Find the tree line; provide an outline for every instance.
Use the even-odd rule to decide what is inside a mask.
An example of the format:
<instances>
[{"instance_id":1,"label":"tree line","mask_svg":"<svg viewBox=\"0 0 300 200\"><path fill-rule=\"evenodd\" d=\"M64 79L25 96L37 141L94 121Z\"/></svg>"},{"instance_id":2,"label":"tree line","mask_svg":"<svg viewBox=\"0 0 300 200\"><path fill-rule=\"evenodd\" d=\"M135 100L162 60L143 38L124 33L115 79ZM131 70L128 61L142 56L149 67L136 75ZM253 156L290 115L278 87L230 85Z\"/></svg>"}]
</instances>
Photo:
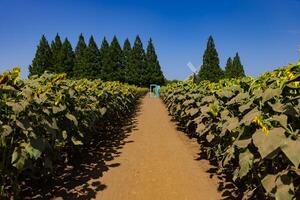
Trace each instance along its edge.
<instances>
[{"instance_id":1,"label":"tree line","mask_svg":"<svg viewBox=\"0 0 300 200\"><path fill-rule=\"evenodd\" d=\"M220 67L218 54L212 36L210 36L208 40L206 49L203 56L203 63L196 77L197 81L205 80L209 80L215 82L223 78L237 78L244 77L245 75L244 68L242 64L238 53L237 52L232 60L230 56L227 60L227 62L224 70Z\"/></svg>"},{"instance_id":2,"label":"tree line","mask_svg":"<svg viewBox=\"0 0 300 200\"><path fill-rule=\"evenodd\" d=\"M74 51L67 37L63 42L58 33L49 46L49 44L44 34L40 40L32 63L29 67L29 76L36 75L40 75L47 71L55 73L66 73L68 77L78 79L82 78L95 79L101 79L105 81L118 81L136 85L148 87L150 83L160 84L164 84L165 78L161 69L155 49L151 37L148 42L146 50L144 50L142 42L139 36L136 36L133 46L132 47L127 37L124 43L123 47L121 47L116 36L113 37L113 38L110 44L104 36L100 48L98 48L93 36L90 37L88 43L86 44L84 37L81 33Z\"/></svg>"}]
</instances>

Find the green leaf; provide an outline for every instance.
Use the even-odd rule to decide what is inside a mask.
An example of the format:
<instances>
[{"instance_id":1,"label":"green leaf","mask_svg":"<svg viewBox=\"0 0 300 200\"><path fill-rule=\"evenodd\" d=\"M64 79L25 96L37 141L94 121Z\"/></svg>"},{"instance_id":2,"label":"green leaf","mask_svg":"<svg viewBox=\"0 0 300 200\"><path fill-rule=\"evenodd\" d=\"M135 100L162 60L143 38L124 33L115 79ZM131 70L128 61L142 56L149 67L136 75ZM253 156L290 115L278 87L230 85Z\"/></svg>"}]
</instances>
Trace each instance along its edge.
<instances>
[{"instance_id":1,"label":"green leaf","mask_svg":"<svg viewBox=\"0 0 300 200\"><path fill-rule=\"evenodd\" d=\"M216 137L212 134L210 132L206 137L207 141L210 142Z\"/></svg>"},{"instance_id":2,"label":"green leaf","mask_svg":"<svg viewBox=\"0 0 300 200\"><path fill-rule=\"evenodd\" d=\"M277 177L278 176L274 175L269 174L267 175L263 178L261 182L265 190L269 193L271 193L271 191L275 189L276 186L275 181Z\"/></svg>"},{"instance_id":3,"label":"green leaf","mask_svg":"<svg viewBox=\"0 0 300 200\"><path fill-rule=\"evenodd\" d=\"M238 95L233 98L228 102L225 104L228 105L234 104L238 103L238 104L242 103L243 100L247 99L251 98L250 97L249 93L239 93Z\"/></svg>"},{"instance_id":4,"label":"green leaf","mask_svg":"<svg viewBox=\"0 0 300 200\"><path fill-rule=\"evenodd\" d=\"M65 116L70 120L77 126L78 126L78 122L75 116L69 113L68 112Z\"/></svg>"},{"instance_id":5,"label":"green leaf","mask_svg":"<svg viewBox=\"0 0 300 200\"><path fill-rule=\"evenodd\" d=\"M68 136L67 133L67 131L65 129L62 133L63 139L66 140Z\"/></svg>"},{"instance_id":6,"label":"green leaf","mask_svg":"<svg viewBox=\"0 0 300 200\"><path fill-rule=\"evenodd\" d=\"M83 145L82 141L81 141L77 139L76 139L73 135L71 139L74 145Z\"/></svg>"},{"instance_id":7,"label":"green leaf","mask_svg":"<svg viewBox=\"0 0 300 200\"><path fill-rule=\"evenodd\" d=\"M100 110L101 115L104 116L107 110L107 108L106 107L102 107Z\"/></svg>"},{"instance_id":8,"label":"green leaf","mask_svg":"<svg viewBox=\"0 0 300 200\"><path fill-rule=\"evenodd\" d=\"M275 128L270 130L269 134L267 134L260 129L255 132L252 137L254 145L257 147L262 158L263 159L269 156L273 153L277 152L277 151L282 144L285 140L286 138L284 129L280 127L281 128Z\"/></svg>"},{"instance_id":9,"label":"green leaf","mask_svg":"<svg viewBox=\"0 0 300 200\"><path fill-rule=\"evenodd\" d=\"M253 103L253 101L250 101L246 104L244 104L239 107L239 111L242 113L247 110L251 108L251 106Z\"/></svg>"},{"instance_id":10,"label":"green leaf","mask_svg":"<svg viewBox=\"0 0 300 200\"><path fill-rule=\"evenodd\" d=\"M273 110L273 111L281 113L283 113L285 108L284 104L280 103L281 102L277 102L273 104L272 105L269 101L268 103L271 107Z\"/></svg>"},{"instance_id":11,"label":"green leaf","mask_svg":"<svg viewBox=\"0 0 300 200\"><path fill-rule=\"evenodd\" d=\"M40 151L37 149L36 149L29 144L25 146L25 151L30 157L31 158L35 159L36 161L41 155L41 151Z\"/></svg>"},{"instance_id":12,"label":"green leaf","mask_svg":"<svg viewBox=\"0 0 300 200\"><path fill-rule=\"evenodd\" d=\"M253 159L254 157L252 153L247 149L246 150L246 151L240 154L239 157L239 163L240 169L238 175L239 178L241 178L247 175L249 171L252 167L253 163Z\"/></svg>"},{"instance_id":13,"label":"green leaf","mask_svg":"<svg viewBox=\"0 0 300 200\"><path fill-rule=\"evenodd\" d=\"M287 129L288 119L288 117L284 114L280 114L282 115L276 115L272 116L272 119L275 121L279 122L279 123L282 127Z\"/></svg>"},{"instance_id":14,"label":"green leaf","mask_svg":"<svg viewBox=\"0 0 300 200\"><path fill-rule=\"evenodd\" d=\"M7 125L3 125L2 128L3 129L2 132L3 135L6 136L10 135L12 132L13 131L11 127Z\"/></svg>"},{"instance_id":15,"label":"green leaf","mask_svg":"<svg viewBox=\"0 0 300 200\"><path fill-rule=\"evenodd\" d=\"M233 144L239 148L243 149L244 148L245 148L251 143L252 139L250 138L248 139L237 139Z\"/></svg>"},{"instance_id":16,"label":"green leaf","mask_svg":"<svg viewBox=\"0 0 300 200\"><path fill-rule=\"evenodd\" d=\"M189 99L191 100L187 100L182 103L184 104L182 105L187 106L194 103L196 101L193 99Z\"/></svg>"},{"instance_id":17,"label":"green leaf","mask_svg":"<svg viewBox=\"0 0 300 200\"><path fill-rule=\"evenodd\" d=\"M6 102L6 106L7 105L12 108L13 112L16 114L18 114L24 110L24 109L20 103L12 102Z\"/></svg>"},{"instance_id":18,"label":"green leaf","mask_svg":"<svg viewBox=\"0 0 300 200\"><path fill-rule=\"evenodd\" d=\"M282 92L282 89L280 88L272 89L274 88L269 88L265 90L262 96L262 101L263 103L271 99L276 96L280 96Z\"/></svg>"},{"instance_id":19,"label":"green leaf","mask_svg":"<svg viewBox=\"0 0 300 200\"><path fill-rule=\"evenodd\" d=\"M18 147L17 146L14 150L13 155L12 153L12 158L11 162L14 167L15 167L20 171L22 171L24 169L26 158L27 160L27 155L22 148Z\"/></svg>"},{"instance_id":20,"label":"green leaf","mask_svg":"<svg viewBox=\"0 0 300 200\"><path fill-rule=\"evenodd\" d=\"M234 155L235 152L235 148L232 146L226 150L224 158L225 157L224 161L223 159L223 166L227 165L229 162L230 161L235 157L235 153Z\"/></svg>"},{"instance_id":21,"label":"green leaf","mask_svg":"<svg viewBox=\"0 0 300 200\"><path fill-rule=\"evenodd\" d=\"M216 98L213 96L206 96L202 98L202 103L209 103L214 102Z\"/></svg>"},{"instance_id":22,"label":"green leaf","mask_svg":"<svg viewBox=\"0 0 300 200\"><path fill-rule=\"evenodd\" d=\"M206 127L205 126L203 123L199 123L201 124L197 124L197 127L196 132L200 134L200 133L204 132L202 131L205 130Z\"/></svg>"},{"instance_id":23,"label":"green leaf","mask_svg":"<svg viewBox=\"0 0 300 200\"><path fill-rule=\"evenodd\" d=\"M239 119L235 117L231 118L227 121L226 125L227 129L227 130L231 132L232 130L236 129L239 125Z\"/></svg>"},{"instance_id":24,"label":"green leaf","mask_svg":"<svg viewBox=\"0 0 300 200\"><path fill-rule=\"evenodd\" d=\"M223 97L230 98L235 94L230 90L222 90L224 91L217 92L217 95L222 98Z\"/></svg>"},{"instance_id":25,"label":"green leaf","mask_svg":"<svg viewBox=\"0 0 300 200\"><path fill-rule=\"evenodd\" d=\"M59 106L53 106L52 109L53 113L55 114L63 111L66 110L66 106L65 105L59 104Z\"/></svg>"},{"instance_id":26,"label":"green leaf","mask_svg":"<svg viewBox=\"0 0 300 200\"><path fill-rule=\"evenodd\" d=\"M240 124L250 125L255 117L258 116L262 115L261 114L261 112L256 109L258 108L254 108L245 115L244 116L242 120L241 119Z\"/></svg>"},{"instance_id":27,"label":"green leaf","mask_svg":"<svg viewBox=\"0 0 300 200\"><path fill-rule=\"evenodd\" d=\"M276 188L275 199L278 200L292 200L294 195L292 194L294 193L293 184L290 176L289 176L285 174L277 178L276 183Z\"/></svg>"},{"instance_id":28,"label":"green leaf","mask_svg":"<svg viewBox=\"0 0 300 200\"><path fill-rule=\"evenodd\" d=\"M189 113L191 117L192 117L198 113L199 111L199 109L197 108L192 108L188 110L188 115Z\"/></svg>"},{"instance_id":29,"label":"green leaf","mask_svg":"<svg viewBox=\"0 0 300 200\"><path fill-rule=\"evenodd\" d=\"M289 138L288 138L286 139L285 139L283 144L281 145L281 149L288 158L294 165L297 169L299 167L300 161L300 143L299 139L295 140L293 140Z\"/></svg>"}]
</instances>

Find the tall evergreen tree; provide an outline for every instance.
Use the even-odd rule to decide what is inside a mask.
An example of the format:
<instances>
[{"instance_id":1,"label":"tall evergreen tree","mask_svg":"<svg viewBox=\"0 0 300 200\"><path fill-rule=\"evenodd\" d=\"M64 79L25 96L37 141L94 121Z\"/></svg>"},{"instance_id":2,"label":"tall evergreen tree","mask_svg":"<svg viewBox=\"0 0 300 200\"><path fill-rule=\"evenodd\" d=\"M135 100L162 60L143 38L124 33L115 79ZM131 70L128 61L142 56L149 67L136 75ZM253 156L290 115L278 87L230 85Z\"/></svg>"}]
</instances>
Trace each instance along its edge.
<instances>
[{"instance_id":1,"label":"tall evergreen tree","mask_svg":"<svg viewBox=\"0 0 300 200\"><path fill-rule=\"evenodd\" d=\"M198 74L200 81L205 80L209 80L215 82L222 78L223 76L223 72L219 65L219 60L217 51L215 47L214 41L212 37L213 36L210 36L207 43L207 47L204 53L203 58L203 63L200 70Z\"/></svg>"},{"instance_id":2,"label":"tall evergreen tree","mask_svg":"<svg viewBox=\"0 0 300 200\"><path fill-rule=\"evenodd\" d=\"M72 46L68 39L66 38L63 43L62 46L62 71L60 72L65 72L70 77L72 76L73 68L74 67L75 55L73 51Z\"/></svg>"},{"instance_id":3,"label":"tall evergreen tree","mask_svg":"<svg viewBox=\"0 0 300 200\"><path fill-rule=\"evenodd\" d=\"M137 36L134 43L131 53L128 71L128 76L127 76L130 84L134 84L140 86L146 86L147 82L145 81L144 72L146 67L145 56L145 52L143 48L143 45L139 36Z\"/></svg>"},{"instance_id":4,"label":"tall evergreen tree","mask_svg":"<svg viewBox=\"0 0 300 200\"><path fill-rule=\"evenodd\" d=\"M89 43L87 48L85 52L85 66L84 75L86 78L95 79L99 74L101 68L100 63L100 52L96 43L94 40L93 36L91 36L89 40Z\"/></svg>"},{"instance_id":5,"label":"tall evergreen tree","mask_svg":"<svg viewBox=\"0 0 300 200\"><path fill-rule=\"evenodd\" d=\"M63 72L63 61L62 48L62 44L60 36L59 37L58 32L55 37L54 42L53 40L51 44L52 60L52 65L49 71L57 73Z\"/></svg>"},{"instance_id":6,"label":"tall evergreen tree","mask_svg":"<svg viewBox=\"0 0 300 200\"><path fill-rule=\"evenodd\" d=\"M129 71L129 67L131 52L131 46L130 42L128 38L126 38L126 39L123 46L123 60L122 64L124 68L124 80L125 82L129 82L128 71Z\"/></svg>"},{"instance_id":7,"label":"tall evergreen tree","mask_svg":"<svg viewBox=\"0 0 300 200\"><path fill-rule=\"evenodd\" d=\"M147 80L147 81L146 85L150 85L151 83L160 84L164 84L164 80L165 80L164 76L161 70L161 69L153 43L151 37L148 43L146 55L147 67L145 73L145 80Z\"/></svg>"},{"instance_id":8,"label":"tall evergreen tree","mask_svg":"<svg viewBox=\"0 0 300 200\"><path fill-rule=\"evenodd\" d=\"M123 60L122 49L118 41L116 36L114 36L112 41L110 45L107 50L103 49L104 50L103 55L102 78L103 80L108 81L124 81L124 74L123 76L124 71L122 63ZM105 46L105 48L107 47L105 43L104 42Z\"/></svg>"},{"instance_id":9,"label":"tall evergreen tree","mask_svg":"<svg viewBox=\"0 0 300 200\"><path fill-rule=\"evenodd\" d=\"M245 75L244 69L242 64L241 63L240 58L237 52L233 60L233 61L234 77L238 78L240 77L244 77Z\"/></svg>"},{"instance_id":10,"label":"tall evergreen tree","mask_svg":"<svg viewBox=\"0 0 300 200\"><path fill-rule=\"evenodd\" d=\"M86 56L86 51L87 47L83 36L84 35L80 34L79 39L77 45L75 49L75 60L73 72L73 77L78 78L84 78L85 76L86 61L85 54Z\"/></svg>"},{"instance_id":11,"label":"tall evergreen tree","mask_svg":"<svg viewBox=\"0 0 300 200\"><path fill-rule=\"evenodd\" d=\"M104 37L101 44L100 51L100 63L101 69L100 74L98 78L101 78L103 80L109 80L111 72L109 67L110 61L109 44L105 37Z\"/></svg>"},{"instance_id":12,"label":"tall evergreen tree","mask_svg":"<svg viewBox=\"0 0 300 200\"><path fill-rule=\"evenodd\" d=\"M33 75L42 75L45 70L49 70L51 68L52 64L51 59L52 59L52 55L50 47L48 42L45 36L43 34L41 38L38 47L37 45L37 50L34 58L31 65L29 67L30 76Z\"/></svg>"},{"instance_id":13,"label":"tall evergreen tree","mask_svg":"<svg viewBox=\"0 0 300 200\"><path fill-rule=\"evenodd\" d=\"M122 64L123 58L123 54L122 49L120 45L116 36L114 36L109 49L110 61L111 61L110 66L110 67L112 71L110 80L114 80L124 82L124 68Z\"/></svg>"},{"instance_id":14,"label":"tall evergreen tree","mask_svg":"<svg viewBox=\"0 0 300 200\"><path fill-rule=\"evenodd\" d=\"M233 78L234 76L234 72L233 63L231 58L230 56L227 60L225 70L225 77L228 78Z\"/></svg>"}]
</instances>

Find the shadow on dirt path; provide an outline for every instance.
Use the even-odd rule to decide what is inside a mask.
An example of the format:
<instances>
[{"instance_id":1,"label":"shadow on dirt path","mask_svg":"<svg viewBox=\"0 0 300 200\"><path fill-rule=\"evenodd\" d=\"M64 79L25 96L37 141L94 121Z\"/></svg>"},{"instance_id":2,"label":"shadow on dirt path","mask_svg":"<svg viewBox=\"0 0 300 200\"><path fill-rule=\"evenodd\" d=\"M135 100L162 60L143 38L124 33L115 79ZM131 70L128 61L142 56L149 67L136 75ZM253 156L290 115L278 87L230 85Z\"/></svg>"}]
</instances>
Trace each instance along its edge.
<instances>
[{"instance_id":1,"label":"shadow on dirt path","mask_svg":"<svg viewBox=\"0 0 300 200\"><path fill-rule=\"evenodd\" d=\"M100 182L103 174L112 168L119 167L121 164L117 162L112 163L115 158L120 156L124 145L128 143L133 143L134 141L126 139L137 126L137 122L136 117L139 115L140 109L138 105L135 113L126 120L122 125L122 127L115 127L104 135L106 136L101 138L98 142L92 142L90 146L86 146L80 155L76 156L73 161L69 161L67 164L59 166L57 173L52 180L44 183L37 181L30 181L30 183L25 183L26 187L22 189L21 197L24 199L45 200L50 199L58 199L71 200L75 199L82 200L87 200L95 198L97 192L105 190L108 186ZM108 161L111 164L107 164Z\"/></svg>"}]
</instances>

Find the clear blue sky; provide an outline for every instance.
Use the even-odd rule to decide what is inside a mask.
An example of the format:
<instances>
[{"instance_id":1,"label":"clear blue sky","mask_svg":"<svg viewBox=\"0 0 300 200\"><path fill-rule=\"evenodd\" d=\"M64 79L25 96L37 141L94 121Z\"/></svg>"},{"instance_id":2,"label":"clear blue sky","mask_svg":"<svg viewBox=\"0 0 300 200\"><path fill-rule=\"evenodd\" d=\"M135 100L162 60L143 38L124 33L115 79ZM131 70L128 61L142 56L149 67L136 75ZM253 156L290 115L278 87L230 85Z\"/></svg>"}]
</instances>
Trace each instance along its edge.
<instances>
[{"instance_id":1,"label":"clear blue sky","mask_svg":"<svg viewBox=\"0 0 300 200\"><path fill-rule=\"evenodd\" d=\"M182 1L170 0L148 0L144 1L138 0L87 0L83 1L73 0L51 0L46 1L30 0L0 0L0 72L18 65L22 66L22 78L28 75L28 66L31 62L41 35L45 34L48 40L52 40L57 32L63 37L68 37L74 46L78 40L78 35L82 32L86 38L93 34L99 46L104 35L110 40L116 34L122 44L126 36L133 42L136 34L140 34L145 46L148 39L152 37L165 75L169 79L185 79L191 72L186 65L190 61L198 67L202 62L202 57L208 36L213 35L223 68L227 58L234 55L238 51L247 74L256 76L265 71L297 61L300 57L299 47L300 43L300 0L294 0L189 0Z\"/></svg>"}]
</instances>

